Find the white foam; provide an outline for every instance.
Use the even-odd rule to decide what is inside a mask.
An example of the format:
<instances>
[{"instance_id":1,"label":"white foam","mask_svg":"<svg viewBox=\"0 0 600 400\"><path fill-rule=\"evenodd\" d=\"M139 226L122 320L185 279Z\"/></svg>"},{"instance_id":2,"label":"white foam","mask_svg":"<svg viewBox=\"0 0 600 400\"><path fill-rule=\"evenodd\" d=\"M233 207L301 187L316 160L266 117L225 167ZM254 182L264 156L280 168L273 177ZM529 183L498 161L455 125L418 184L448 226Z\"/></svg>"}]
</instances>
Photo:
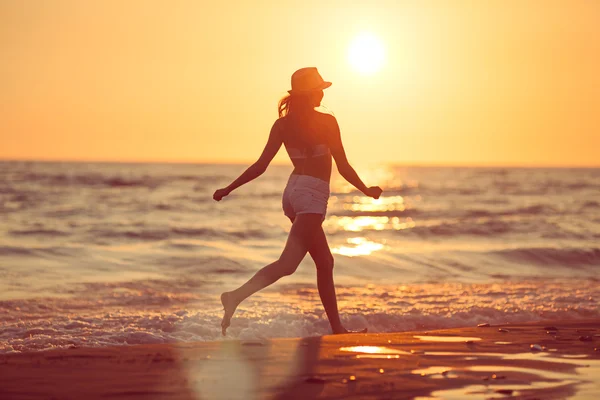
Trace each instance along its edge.
<instances>
[{"instance_id":1,"label":"white foam","mask_svg":"<svg viewBox=\"0 0 600 400\"><path fill-rule=\"evenodd\" d=\"M222 340L220 324L222 310L216 293L203 293L192 286L179 286L170 281L133 282L95 285L93 290L83 290L70 297L0 301L0 353L21 352L78 346L99 346ZM600 288L590 281L539 281L496 284L446 284L345 286L338 288L338 301L343 321L350 330L368 327L369 332L387 332L471 326L484 322L495 324L530 322L540 320L569 320L581 318L600 318L600 312L595 299L600 297ZM228 332L228 337L249 340L282 337L304 337L331 333L315 285L289 285L280 285L268 291L260 292L239 306Z\"/></svg>"}]
</instances>

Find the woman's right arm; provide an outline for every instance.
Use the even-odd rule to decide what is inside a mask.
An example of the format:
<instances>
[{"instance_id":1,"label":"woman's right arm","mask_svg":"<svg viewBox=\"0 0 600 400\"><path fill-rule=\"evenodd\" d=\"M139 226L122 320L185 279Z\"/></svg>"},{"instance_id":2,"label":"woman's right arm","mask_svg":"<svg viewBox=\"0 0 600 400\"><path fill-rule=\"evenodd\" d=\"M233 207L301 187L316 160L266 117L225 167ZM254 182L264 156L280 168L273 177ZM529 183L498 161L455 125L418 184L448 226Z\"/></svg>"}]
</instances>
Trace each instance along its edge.
<instances>
[{"instance_id":1,"label":"woman's right arm","mask_svg":"<svg viewBox=\"0 0 600 400\"><path fill-rule=\"evenodd\" d=\"M330 141L329 146L333 157L340 175L359 190L366 195L373 198L378 199L382 193L382 189L378 186L368 187L364 184L354 169L350 164L347 158L342 142L339 126L335 117L331 116L328 120L328 129Z\"/></svg>"},{"instance_id":2,"label":"woman's right arm","mask_svg":"<svg viewBox=\"0 0 600 400\"><path fill-rule=\"evenodd\" d=\"M237 188L257 178L265 172L268 166L281 147L283 143L278 122L277 120L272 127L269 136L269 138L261 155L257 161L248 168L235 180L229 185L227 187L216 190L213 196L214 200L219 201L224 197L228 195Z\"/></svg>"}]
</instances>

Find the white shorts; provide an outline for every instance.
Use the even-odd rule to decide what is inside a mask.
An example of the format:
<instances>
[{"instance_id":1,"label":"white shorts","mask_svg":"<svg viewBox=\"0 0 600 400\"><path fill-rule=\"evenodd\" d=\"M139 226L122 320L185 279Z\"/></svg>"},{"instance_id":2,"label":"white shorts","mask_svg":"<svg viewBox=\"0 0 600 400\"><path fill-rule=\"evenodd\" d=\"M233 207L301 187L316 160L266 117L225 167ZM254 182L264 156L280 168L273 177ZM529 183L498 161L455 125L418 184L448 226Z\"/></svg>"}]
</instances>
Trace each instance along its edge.
<instances>
[{"instance_id":1,"label":"white shorts","mask_svg":"<svg viewBox=\"0 0 600 400\"><path fill-rule=\"evenodd\" d=\"M283 210L285 215L292 219L297 215L311 213L322 214L324 221L330 192L329 182L307 175L302 175L292 174L290 177L283 193L282 202Z\"/></svg>"}]
</instances>

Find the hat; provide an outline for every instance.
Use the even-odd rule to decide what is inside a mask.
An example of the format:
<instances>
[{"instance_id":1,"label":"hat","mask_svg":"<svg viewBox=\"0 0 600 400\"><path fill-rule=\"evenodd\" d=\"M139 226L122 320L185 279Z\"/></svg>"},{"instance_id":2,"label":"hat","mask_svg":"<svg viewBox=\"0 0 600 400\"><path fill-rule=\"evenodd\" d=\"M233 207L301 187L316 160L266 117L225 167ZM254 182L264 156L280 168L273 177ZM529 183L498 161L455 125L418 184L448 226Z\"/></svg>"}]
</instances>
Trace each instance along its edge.
<instances>
[{"instance_id":1,"label":"hat","mask_svg":"<svg viewBox=\"0 0 600 400\"><path fill-rule=\"evenodd\" d=\"M331 86L332 83L323 80L316 67L309 67L305 68L302 68L294 72L291 78L291 85L292 89L287 92L293 94L322 90Z\"/></svg>"}]
</instances>

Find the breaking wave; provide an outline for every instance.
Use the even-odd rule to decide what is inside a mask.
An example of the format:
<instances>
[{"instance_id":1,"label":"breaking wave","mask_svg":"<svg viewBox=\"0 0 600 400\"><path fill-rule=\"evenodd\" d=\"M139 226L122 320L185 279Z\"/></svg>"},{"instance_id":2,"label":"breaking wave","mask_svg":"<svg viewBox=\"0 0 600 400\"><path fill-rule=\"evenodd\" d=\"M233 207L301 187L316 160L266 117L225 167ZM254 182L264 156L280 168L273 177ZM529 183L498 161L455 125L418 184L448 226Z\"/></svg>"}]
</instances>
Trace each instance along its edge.
<instances>
[{"instance_id":1,"label":"breaking wave","mask_svg":"<svg viewBox=\"0 0 600 400\"><path fill-rule=\"evenodd\" d=\"M81 346L99 347L103 346L222 340L220 325L221 311L217 294L203 295L199 285L192 282L154 282L101 285L90 286L95 297L85 293L69 298L0 301L0 353L24 352ZM475 326L480 323L501 324L551 320L566 320L600 318L600 311L596 300L600 295L600 288L596 283L564 280L489 284L428 284L397 286L343 286L338 289L343 323L350 329L368 328L370 332L390 332ZM314 286L285 286L278 291L258 294L250 303L240 305L229 331L229 338L256 339L283 337L301 337L329 334L329 326Z\"/></svg>"}]
</instances>

